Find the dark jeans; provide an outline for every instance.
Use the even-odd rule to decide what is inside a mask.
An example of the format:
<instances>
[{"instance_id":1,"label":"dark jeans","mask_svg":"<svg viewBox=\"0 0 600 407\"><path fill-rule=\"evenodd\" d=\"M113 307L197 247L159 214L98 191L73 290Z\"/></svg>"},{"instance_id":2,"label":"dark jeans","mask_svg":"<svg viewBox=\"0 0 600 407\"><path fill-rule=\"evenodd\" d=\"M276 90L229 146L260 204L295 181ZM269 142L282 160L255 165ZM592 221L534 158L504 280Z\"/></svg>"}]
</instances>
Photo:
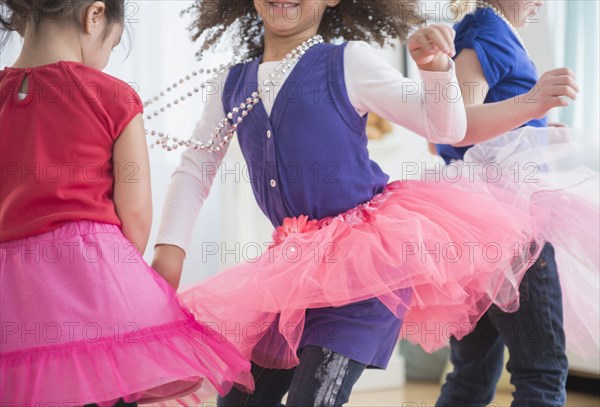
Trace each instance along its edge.
<instances>
[{"instance_id":1,"label":"dark jeans","mask_svg":"<svg viewBox=\"0 0 600 407\"><path fill-rule=\"evenodd\" d=\"M520 287L521 301L519 310L515 313L504 313L493 305L478 323L474 331L459 341L451 339L451 359L454 365L454 371L448 374L435 407L482 407L488 405L494 397L496 385L503 370L504 345L508 348L510 357L506 367L511 375L511 383L516 387L512 407L563 407L566 399L565 387L568 370L568 364L565 352L565 338L563 329L562 296L552 245L546 243L536 263L527 271Z\"/></svg>"},{"instance_id":2,"label":"dark jeans","mask_svg":"<svg viewBox=\"0 0 600 407\"><path fill-rule=\"evenodd\" d=\"M288 393L287 406L294 407L326 407L341 406L348 401L352 388L367 366L327 349L315 346L305 346L299 356L300 363L297 367L287 370L266 369L252 363L252 374L255 380L256 388L253 394L245 393L235 388L227 395L218 399L218 407L267 407L282 406L281 401L285 394Z\"/></svg>"}]
</instances>

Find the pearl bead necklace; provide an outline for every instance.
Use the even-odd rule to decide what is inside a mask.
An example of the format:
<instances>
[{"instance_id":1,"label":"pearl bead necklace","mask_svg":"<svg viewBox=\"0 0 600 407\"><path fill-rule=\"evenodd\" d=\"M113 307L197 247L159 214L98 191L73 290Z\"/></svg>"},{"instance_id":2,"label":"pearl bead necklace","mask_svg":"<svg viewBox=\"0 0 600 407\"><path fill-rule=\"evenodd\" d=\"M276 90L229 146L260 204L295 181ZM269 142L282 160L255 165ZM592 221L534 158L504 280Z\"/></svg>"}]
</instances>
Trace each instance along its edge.
<instances>
[{"instance_id":1,"label":"pearl bead necklace","mask_svg":"<svg viewBox=\"0 0 600 407\"><path fill-rule=\"evenodd\" d=\"M168 151L186 147L209 152L216 152L227 146L233 137L238 127L260 101L264 93L269 93L268 85L273 85L294 66L303 55L311 48L316 45L324 42L322 36L317 35L305 41L285 56L269 76L269 80L263 82L263 87L259 86L246 100L226 114L212 133L211 139L206 142L202 142L194 140L183 140L155 130L146 130L146 134L156 138L150 147L159 146ZM216 80L221 73L240 63L246 63L250 60L236 61L208 71L202 70L196 71L175 83L170 87L145 103L145 107L159 100L163 96L199 74L212 73L212 79ZM182 96L165 106L169 108L186 100L186 96ZM150 120L166 110L164 107L145 117ZM194 93L198 93L200 89L194 87ZM188 92L187 97L193 96L193 92ZM200 87L204 88L205 84Z\"/></svg>"},{"instance_id":2,"label":"pearl bead necklace","mask_svg":"<svg viewBox=\"0 0 600 407\"><path fill-rule=\"evenodd\" d=\"M525 52L529 55L526 45L518 31L506 16L504 12L497 7L490 3L483 0L477 1L477 7L484 8L488 8L492 10L501 20L503 20L512 31L519 41Z\"/></svg>"},{"instance_id":3,"label":"pearl bead necklace","mask_svg":"<svg viewBox=\"0 0 600 407\"><path fill-rule=\"evenodd\" d=\"M165 97L168 93L173 92L182 86L184 83L204 74L212 75L210 79L216 80L219 74L221 74L235 65L249 62L253 59L242 60L235 57L234 61L226 65L222 63L218 68L201 69L192 72L174 83L159 94L146 101L143 106L145 108L159 101L161 97ZM186 95L174 99L163 107L151 114L148 114L145 119L149 121L163 113L168 109L184 101L195 93L199 93L201 89L206 88L206 83L201 83L200 88L196 87L192 91L188 91Z\"/></svg>"}]
</instances>

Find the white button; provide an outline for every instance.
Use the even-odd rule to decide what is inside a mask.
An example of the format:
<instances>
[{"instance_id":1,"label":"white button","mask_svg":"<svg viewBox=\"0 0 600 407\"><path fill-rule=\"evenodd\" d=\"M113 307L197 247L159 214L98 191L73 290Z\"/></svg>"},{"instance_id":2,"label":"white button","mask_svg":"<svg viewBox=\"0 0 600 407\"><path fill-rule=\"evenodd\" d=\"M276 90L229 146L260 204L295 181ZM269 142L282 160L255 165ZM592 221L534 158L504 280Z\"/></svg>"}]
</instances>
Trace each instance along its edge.
<instances>
[{"instance_id":1,"label":"white button","mask_svg":"<svg viewBox=\"0 0 600 407\"><path fill-rule=\"evenodd\" d=\"M270 130L268 130L267 133L267 138L271 138L272 136L272 134Z\"/></svg>"},{"instance_id":2,"label":"white button","mask_svg":"<svg viewBox=\"0 0 600 407\"><path fill-rule=\"evenodd\" d=\"M271 187L274 188L277 186L277 183L275 179L271 179L270 182Z\"/></svg>"}]
</instances>

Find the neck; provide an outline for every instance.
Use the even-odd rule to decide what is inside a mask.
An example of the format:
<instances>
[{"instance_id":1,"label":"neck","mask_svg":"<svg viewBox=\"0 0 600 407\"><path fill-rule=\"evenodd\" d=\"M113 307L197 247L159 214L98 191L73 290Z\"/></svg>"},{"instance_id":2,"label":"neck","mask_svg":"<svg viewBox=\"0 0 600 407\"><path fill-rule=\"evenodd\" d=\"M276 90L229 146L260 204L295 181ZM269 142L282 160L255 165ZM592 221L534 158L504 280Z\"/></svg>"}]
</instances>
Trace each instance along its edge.
<instances>
[{"instance_id":1,"label":"neck","mask_svg":"<svg viewBox=\"0 0 600 407\"><path fill-rule=\"evenodd\" d=\"M57 24L40 24L37 30L28 25L23 36L24 41L22 49L13 67L18 68L22 68L35 67L55 63L61 61L69 61L82 62L82 55L78 32L75 26L61 26Z\"/></svg>"},{"instance_id":2,"label":"neck","mask_svg":"<svg viewBox=\"0 0 600 407\"><path fill-rule=\"evenodd\" d=\"M486 0L488 4L492 5L502 12L504 16L514 27L518 27L518 23L515 11L519 10L510 10L510 6L499 0Z\"/></svg>"},{"instance_id":3,"label":"neck","mask_svg":"<svg viewBox=\"0 0 600 407\"><path fill-rule=\"evenodd\" d=\"M308 39L316 35L317 33L316 29L312 29L290 36L282 37L284 36L278 36L272 33L265 32L264 43L265 41L263 58L262 62L279 61L285 57L288 53Z\"/></svg>"}]
</instances>

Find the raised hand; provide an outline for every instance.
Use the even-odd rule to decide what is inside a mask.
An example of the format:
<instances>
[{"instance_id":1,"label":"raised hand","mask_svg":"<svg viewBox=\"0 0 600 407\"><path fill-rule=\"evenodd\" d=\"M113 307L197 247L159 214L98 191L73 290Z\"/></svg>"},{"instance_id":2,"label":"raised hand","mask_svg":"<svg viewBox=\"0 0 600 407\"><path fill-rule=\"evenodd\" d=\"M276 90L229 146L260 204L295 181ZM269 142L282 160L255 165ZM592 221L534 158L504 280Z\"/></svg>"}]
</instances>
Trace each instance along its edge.
<instances>
[{"instance_id":1,"label":"raised hand","mask_svg":"<svg viewBox=\"0 0 600 407\"><path fill-rule=\"evenodd\" d=\"M545 116L549 110L555 107L564 107L569 105L571 100L575 100L579 91L574 74L569 68L559 68L545 72L537 83L525 96L523 102L531 112L532 117L536 118L540 118Z\"/></svg>"},{"instance_id":2,"label":"raised hand","mask_svg":"<svg viewBox=\"0 0 600 407\"><path fill-rule=\"evenodd\" d=\"M450 27L439 23L420 28L408 38L407 46L411 56L421 70L442 71L448 70L449 66L449 57L454 57L455 53L454 41L455 31Z\"/></svg>"}]
</instances>

